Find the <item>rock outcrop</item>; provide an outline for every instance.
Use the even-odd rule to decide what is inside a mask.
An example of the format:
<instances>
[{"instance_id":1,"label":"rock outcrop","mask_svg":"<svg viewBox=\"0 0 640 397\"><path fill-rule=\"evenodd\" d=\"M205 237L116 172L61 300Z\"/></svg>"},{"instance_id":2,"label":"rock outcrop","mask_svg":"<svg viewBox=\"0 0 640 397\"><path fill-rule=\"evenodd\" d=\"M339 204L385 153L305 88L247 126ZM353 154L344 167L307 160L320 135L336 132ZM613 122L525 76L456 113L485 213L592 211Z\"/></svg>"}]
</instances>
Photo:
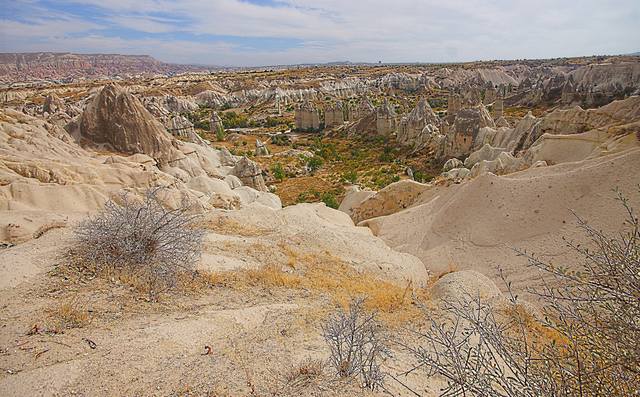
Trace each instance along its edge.
<instances>
[{"instance_id":1,"label":"rock outcrop","mask_svg":"<svg viewBox=\"0 0 640 397\"><path fill-rule=\"evenodd\" d=\"M338 101L335 104L325 107L324 112L324 122L325 128L331 128L342 125L345 122L344 109L342 102Z\"/></svg>"},{"instance_id":2,"label":"rock outcrop","mask_svg":"<svg viewBox=\"0 0 640 397\"><path fill-rule=\"evenodd\" d=\"M171 143L171 138L161 123L157 121L135 96L125 91L116 84L107 84L94 98L87 106L80 118L79 125L81 137L94 144L102 144L107 145L116 151L129 154L142 153L149 155L160 163L167 163L175 159L172 156L174 149Z\"/></svg>"},{"instance_id":3,"label":"rock outcrop","mask_svg":"<svg viewBox=\"0 0 640 397\"><path fill-rule=\"evenodd\" d=\"M299 130L310 131L316 131L320 129L320 111L311 103L307 101L295 108L295 128Z\"/></svg>"},{"instance_id":4,"label":"rock outcrop","mask_svg":"<svg viewBox=\"0 0 640 397\"><path fill-rule=\"evenodd\" d=\"M254 162L246 157L242 157L235 165L231 173L239 178L243 183L243 184L259 191L268 191L262 175L262 171L257 163Z\"/></svg>"},{"instance_id":5,"label":"rock outcrop","mask_svg":"<svg viewBox=\"0 0 640 397\"><path fill-rule=\"evenodd\" d=\"M418 103L414 109L405 117L401 121L397 132L396 139L399 144L405 146L413 146L416 150L425 146L426 143L430 141L432 135L437 133L440 122L438 118L430 106L427 100L423 98Z\"/></svg>"},{"instance_id":6,"label":"rock outcrop","mask_svg":"<svg viewBox=\"0 0 640 397\"><path fill-rule=\"evenodd\" d=\"M402 210L409 207L418 197L422 193L429 189L428 185L410 180L402 180L393 183L372 195L368 195L368 197L359 203L350 205L351 217L356 224L367 219L388 215ZM362 198L361 192L353 191L349 193ZM351 197L344 199L352 202Z\"/></svg>"},{"instance_id":7,"label":"rock outcrop","mask_svg":"<svg viewBox=\"0 0 640 397\"><path fill-rule=\"evenodd\" d=\"M397 115L394 108L390 103L386 97L383 104L376 109L376 127L377 135L387 136L393 133L396 129Z\"/></svg>"}]
</instances>

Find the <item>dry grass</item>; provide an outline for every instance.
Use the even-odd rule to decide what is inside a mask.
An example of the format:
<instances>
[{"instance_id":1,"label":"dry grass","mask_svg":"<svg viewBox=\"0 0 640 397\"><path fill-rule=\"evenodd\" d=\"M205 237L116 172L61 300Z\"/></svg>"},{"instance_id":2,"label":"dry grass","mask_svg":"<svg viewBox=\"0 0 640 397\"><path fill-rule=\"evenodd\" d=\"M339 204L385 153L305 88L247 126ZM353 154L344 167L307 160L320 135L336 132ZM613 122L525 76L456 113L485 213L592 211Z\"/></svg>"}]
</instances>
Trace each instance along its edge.
<instances>
[{"instance_id":1,"label":"dry grass","mask_svg":"<svg viewBox=\"0 0 640 397\"><path fill-rule=\"evenodd\" d=\"M218 234L227 235L232 235L246 237L257 237L266 235L272 233L273 230L252 225L243 224L234 219L224 216L220 216L213 219L207 219L200 222L197 226L213 231Z\"/></svg>"},{"instance_id":2,"label":"dry grass","mask_svg":"<svg viewBox=\"0 0 640 397\"><path fill-rule=\"evenodd\" d=\"M415 303L427 297L426 290L414 288L411 283L400 285L380 278L370 272L358 272L351 266L337 258L326 253L311 255L299 255L289 249L289 263L285 266L269 264L257 269L237 271L208 273L202 276L208 284L244 290L283 288L287 289L302 290L315 294L327 296L336 304L346 308L354 297L366 297L365 308L379 311L381 319L387 322L399 324L421 315Z\"/></svg>"},{"instance_id":3,"label":"dry grass","mask_svg":"<svg viewBox=\"0 0 640 397\"><path fill-rule=\"evenodd\" d=\"M87 326L91 320L89 313L85 305L81 303L76 299L72 299L65 302L52 309L48 310L48 324L47 329L56 332L60 332L65 329L81 328Z\"/></svg>"},{"instance_id":4,"label":"dry grass","mask_svg":"<svg viewBox=\"0 0 640 397\"><path fill-rule=\"evenodd\" d=\"M57 221L59 222L53 222L45 224L38 228L33 234L33 239L37 239L39 238L46 233L51 230L59 228L64 228L67 226L66 222L62 221Z\"/></svg>"},{"instance_id":5,"label":"dry grass","mask_svg":"<svg viewBox=\"0 0 640 397\"><path fill-rule=\"evenodd\" d=\"M309 358L306 358L296 365L292 367L282 375L282 380L286 389L291 390L298 390L306 388L315 382L317 382L323 376L325 364L322 360L317 360Z\"/></svg>"},{"instance_id":6,"label":"dry grass","mask_svg":"<svg viewBox=\"0 0 640 397\"><path fill-rule=\"evenodd\" d=\"M510 305L504 309L504 315L513 320L520 322L526 327L527 335L534 342L543 345L555 344L557 346L568 346L569 340L557 330L547 326L540 322L527 308L520 304L516 304L514 305Z\"/></svg>"}]
</instances>

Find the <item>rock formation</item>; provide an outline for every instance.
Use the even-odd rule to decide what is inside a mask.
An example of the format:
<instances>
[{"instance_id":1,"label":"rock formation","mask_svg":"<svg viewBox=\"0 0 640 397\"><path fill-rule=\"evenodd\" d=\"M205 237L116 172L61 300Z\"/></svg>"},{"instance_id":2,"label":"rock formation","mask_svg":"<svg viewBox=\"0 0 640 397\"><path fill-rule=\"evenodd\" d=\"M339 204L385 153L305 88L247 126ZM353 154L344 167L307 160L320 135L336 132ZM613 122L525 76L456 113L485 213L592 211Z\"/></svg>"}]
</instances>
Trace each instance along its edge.
<instances>
[{"instance_id":1,"label":"rock formation","mask_svg":"<svg viewBox=\"0 0 640 397\"><path fill-rule=\"evenodd\" d=\"M263 178L261 170L257 163L254 162L246 157L242 157L234 167L231 173L239 178L243 183L245 185L260 191L268 191Z\"/></svg>"},{"instance_id":2,"label":"rock formation","mask_svg":"<svg viewBox=\"0 0 640 397\"><path fill-rule=\"evenodd\" d=\"M383 104L376 109L376 128L377 134L383 136L387 136L395 132L396 128L397 115L393 107L389 102L386 97Z\"/></svg>"},{"instance_id":3,"label":"rock formation","mask_svg":"<svg viewBox=\"0 0 640 397\"><path fill-rule=\"evenodd\" d=\"M221 131L224 131L224 127L223 122L221 118L218 114L217 112L213 111L210 120L210 132L213 134L217 134Z\"/></svg>"},{"instance_id":4,"label":"rock formation","mask_svg":"<svg viewBox=\"0 0 640 397\"><path fill-rule=\"evenodd\" d=\"M343 102L339 101L332 105L325 107L324 112L324 122L325 128L331 128L342 125L345 121L344 112L344 108L342 103Z\"/></svg>"},{"instance_id":5,"label":"rock formation","mask_svg":"<svg viewBox=\"0 0 640 397\"><path fill-rule=\"evenodd\" d=\"M54 93L47 96L43 105L43 112L51 114L55 113L60 110L63 110L64 106L64 102Z\"/></svg>"},{"instance_id":6,"label":"rock formation","mask_svg":"<svg viewBox=\"0 0 640 397\"><path fill-rule=\"evenodd\" d=\"M320 129L320 113L318 109L312 103L308 102L304 102L295 109L295 128L299 130L309 131L316 131Z\"/></svg>"},{"instance_id":7,"label":"rock formation","mask_svg":"<svg viewBox=\"0 0 640 397\"><path fill-rule=\"evenodd\" d=\"M144 107L138 99L115 84L108 84L93 99L82 114L79 123L80 133L83 138L95 144L105 144L117 151L130 154L141 153L147 154L161 163L166 163L175 159L171 157L173 150L171 139L163 126Z\"/></svg>"},{"instance_id":8,"label":"rock formation","mask_svg":"<svg viewBox=\"0 0 640 397\"><path fill-rule=\"evenodd\" d=\"M264 156L269 155L269 152L267 147L264 142L260 141L261 140L256 139L255 148L255 155L258 156Z\"/></svg>"},{"instance_id":9,"label":"rock formation","mask_svg":"<svg viewBox=\"0 0 640 397\"><path fill-rule=\"evenodd\" d=\"M414 147L416 149L421 149L430 140L432 135L437 133L440 122L438 118L430 106L427 100L423 98L418 103L414 109L405 117L401 121L397 133L396 140L401 145Z\"/></svg>"},{"instance_id":10,"label":"rock formation","mask_svg":"<svg viewBox=\"0 0 640 397\"><path fill-rule=\"evenodd\" d=\"M446 151L447 157L459 157L468 155L473 147L474 142L481 128L486 127L490 127L495 128L495 124L486 108L481 103L475 107L462 109L456 113L455 119L448 134L450 138Z\"/></svg>"}]
</instances>

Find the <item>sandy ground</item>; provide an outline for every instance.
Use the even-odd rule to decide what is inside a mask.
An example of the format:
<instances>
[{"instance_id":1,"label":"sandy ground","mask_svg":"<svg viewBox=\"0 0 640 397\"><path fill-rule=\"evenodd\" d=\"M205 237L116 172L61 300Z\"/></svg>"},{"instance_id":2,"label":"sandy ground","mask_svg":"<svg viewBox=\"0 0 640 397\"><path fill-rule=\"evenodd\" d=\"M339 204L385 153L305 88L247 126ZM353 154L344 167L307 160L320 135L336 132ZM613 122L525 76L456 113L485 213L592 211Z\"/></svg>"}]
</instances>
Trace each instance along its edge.
<instances>
[{"instance_id":1,"label":"sandy ground","mask_svg":"<svg viewBox=\"0 0 640 397\"><path fill-rule=\"evenodd\" d=\"M149 302L146 295L116 281L80 279L56 267L72 234L66 227L49 231L36 240L0 251L3 284L0 290L0 395L85 396L167 396L190 395L232 396L311 395L383 395L360 389L356 383L336 380L328 366L320 375L307 380L287 380L287 376L292 373L307 359L327 360L330 352L321 335L321 326L338 305L330 292L287 287L268 287L259 283L239 286L223 284L195 287L166 295L158 302ZM409 367L410 359L396 346L394 357L385 361L385 368L396 374ZM415 376L404 380L427 391L434 384ZM244 239L246 250L253 245L244 228L231 237ZM394 339L402 333L399 322L388 319ZM85 316L75 325L62 322L76 312ZM409 395L399 384L393 382L387 386L398 395ZM70 306L76 309L71 315L63 316L63 307ZM215 241L222 235L213 233L208 236ZM206 346L211 347L211 354L206 354Z\"/></svg>"}]
</instances>

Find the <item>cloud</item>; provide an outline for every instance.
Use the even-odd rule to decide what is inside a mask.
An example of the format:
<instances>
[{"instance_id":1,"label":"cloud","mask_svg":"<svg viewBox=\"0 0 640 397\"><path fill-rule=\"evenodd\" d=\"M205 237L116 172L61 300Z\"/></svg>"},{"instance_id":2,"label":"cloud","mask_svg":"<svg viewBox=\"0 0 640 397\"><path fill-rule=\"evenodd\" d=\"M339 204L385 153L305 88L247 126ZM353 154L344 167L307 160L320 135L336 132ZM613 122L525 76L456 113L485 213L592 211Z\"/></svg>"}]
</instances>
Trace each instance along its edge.
<instances>
[{"instance_id":1,"label":"cloud","mask_svg":"<svg viewBox=\"0 0 640 397\"><path fill-rule=\"evenodd\" d=\"M59 0L54 3L42 0L23 1L15 15L0 14L3 19L0 31L4 38L0 45L4 51L31 48L77 51L94 43L98 47L87 49L92 52L106 51L97 45L128 53L147 53L160 59L173 62L254 65L333 61L338 60L399 62L428 61L436 62L487 59L533 58L631 52L638 50L640 31L640 3L635 0L601 1L595 0L567 1L537 0L535 4L524 0L350 0L221 0L211 1L189 0ZM31 17L33 10L50 11L53 18Z\"/></svg>"}]
</instances>

